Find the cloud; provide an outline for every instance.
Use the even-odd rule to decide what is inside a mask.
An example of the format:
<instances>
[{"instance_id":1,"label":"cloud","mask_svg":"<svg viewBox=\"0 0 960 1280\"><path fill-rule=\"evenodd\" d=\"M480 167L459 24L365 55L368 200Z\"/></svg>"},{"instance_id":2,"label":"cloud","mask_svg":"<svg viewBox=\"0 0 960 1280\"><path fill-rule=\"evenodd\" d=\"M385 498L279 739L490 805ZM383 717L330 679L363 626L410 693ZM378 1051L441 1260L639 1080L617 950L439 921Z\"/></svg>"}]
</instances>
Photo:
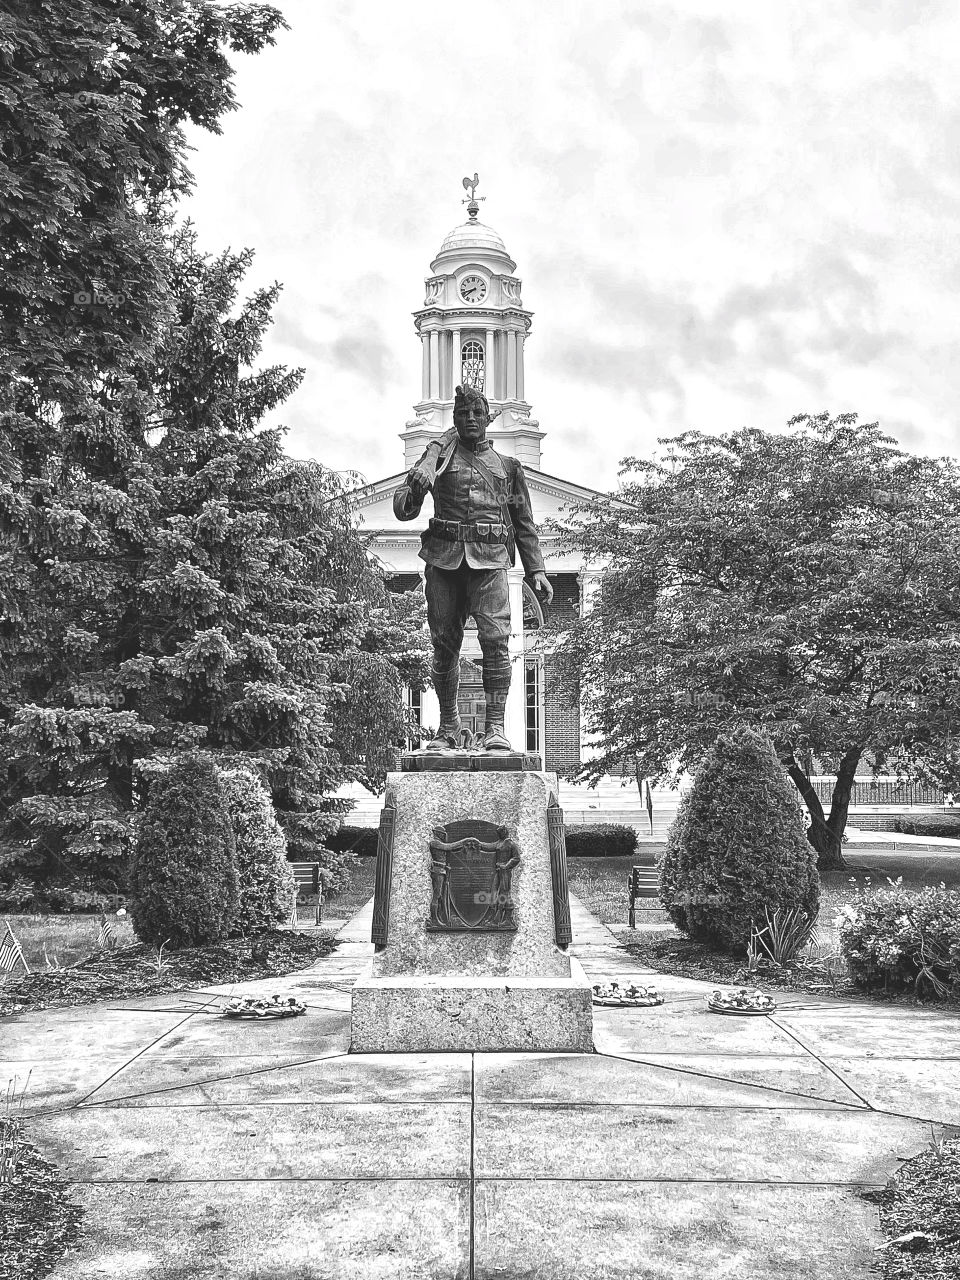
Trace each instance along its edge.
<instances>
[{"instance_id":1,"label":"cloud","mask_svg":"<svg viewBox=\"0 0 960 1280\"><path fill-rule=\"evenodd\" d=\"M488 0L482 15L435 0L402 6L378 0L346 0L332 9L304 0L281 5L292 28L258 58L237 59L239 110L217 138L192 132L197 187L188 208L211 252L231 243L256 247L255 280L286 282L263 358L307 365L308 377L287 408L292 440L330 464L396 470L402 458L398 434L420 392L420 348L412 323L430 262L445 234L463 218L461 177L479 171L482 217L500 232L517 264L535 320L527 351L526 386L544 431L544 469L556 474L613 478L617 459L685 426L777 426L801 409L853 410L893 427L908 448L959 451L960 362L955 355L960 293L960 85L953 55L960 39L960 13L953 4L818 0L787 6L749 0L721 9L709 0L610 0L598 9L546 0Z\"/></svg>"}]
</instances>

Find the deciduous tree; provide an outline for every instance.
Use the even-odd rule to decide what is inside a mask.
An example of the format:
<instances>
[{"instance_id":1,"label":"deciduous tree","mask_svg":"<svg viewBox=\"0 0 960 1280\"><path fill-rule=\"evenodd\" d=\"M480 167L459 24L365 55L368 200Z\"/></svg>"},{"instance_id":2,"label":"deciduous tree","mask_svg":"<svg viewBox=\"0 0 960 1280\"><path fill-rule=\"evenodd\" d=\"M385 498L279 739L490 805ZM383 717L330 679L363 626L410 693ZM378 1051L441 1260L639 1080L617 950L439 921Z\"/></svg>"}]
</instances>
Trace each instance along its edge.
<instances>
[{"instance_id":1,"label":"deciduous tree","mask_svg":"<svg viewBox=\"0 0 960 1280\"><path fill-rule=\"evenodd\" d=\"M795 417L785 431L689 432L667 442L656 460L626 459L623 483L611 500L573 514L566 541L590 563L608 565L593 611L568 631L561 646L566 676L580 675L589 722L602 748L588 766L594 776L632 755L641 774L661 778L691 769L724 729L743 722L767 730L810 812L810 838L824 866L838 866L854 776L864 761L921 775L955 751L960 720L960 469L955 461L906 454L874 424L859 424L854 414ZM837 772L831 803L825 812L803 766L813 753Z\"/></svg>"}]
</instances>

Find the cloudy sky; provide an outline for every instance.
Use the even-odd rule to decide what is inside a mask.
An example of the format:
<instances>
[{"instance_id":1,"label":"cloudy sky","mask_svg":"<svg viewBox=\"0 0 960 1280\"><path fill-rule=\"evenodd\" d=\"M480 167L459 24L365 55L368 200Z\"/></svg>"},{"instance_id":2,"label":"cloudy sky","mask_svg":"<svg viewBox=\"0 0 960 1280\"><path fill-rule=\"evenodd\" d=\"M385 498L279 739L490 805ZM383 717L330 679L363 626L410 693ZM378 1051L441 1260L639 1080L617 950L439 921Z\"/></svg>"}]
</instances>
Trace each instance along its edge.
<instances>
[{"instance_id":1,"label":"cloudy sky","mask_svg":"<svg viewBox=\"0 0 960 1280\"><path fill-rule=\"evenodd\" d=\"M219 137L191 132L196 191L186 206L208 251L249 246L258 251L250 285L277 279L285 285L264 359L307 368L303 386L282 410L291 452L375 479L402 469L401 429L420 393L420 345L411 324L431 261L447 231L464 220L462 176L480 172L481 219L499 231L518 266L525 304L535 312L526 363L526 393L545 431L543 470L603 488L613 485L620 456L653 450L657 437L688 429L780 428L795 412L855 411L918 451L960 454L960 10L953 0L723 0L598 0L489 0L470 5L418 0L276 0L291 27L261 56L237 59L240 103Z\"/></svg>"}]
</instances>

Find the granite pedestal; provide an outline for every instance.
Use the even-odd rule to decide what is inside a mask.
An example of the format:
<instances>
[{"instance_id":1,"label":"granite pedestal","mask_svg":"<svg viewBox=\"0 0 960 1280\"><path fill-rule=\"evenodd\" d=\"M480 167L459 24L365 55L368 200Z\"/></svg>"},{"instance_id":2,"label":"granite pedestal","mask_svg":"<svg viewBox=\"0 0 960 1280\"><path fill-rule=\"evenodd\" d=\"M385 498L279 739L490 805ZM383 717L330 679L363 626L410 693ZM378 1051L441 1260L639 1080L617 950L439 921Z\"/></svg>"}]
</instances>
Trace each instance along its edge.
<instances>
[{"instance_id":1,"label":"granite pedestal","mask_svg":"<svg viewBox=\"0 0 960 1280\"><path fill-rule=\"evenodd\" d=\"M351 1047L353 1052L550 1051L593 1052L591 985L568 950L569 920L561 814L556 803L556 775L523 768L511 770L404 771L389 775L378 857L373 939L377 947L369 971L352 988ZM455 835L472 821L507 829L521 859L511 873L507 926L498 928L438 927L430 912L437 899L431 839L439 827Z\"/></svg>"}]
</instances>

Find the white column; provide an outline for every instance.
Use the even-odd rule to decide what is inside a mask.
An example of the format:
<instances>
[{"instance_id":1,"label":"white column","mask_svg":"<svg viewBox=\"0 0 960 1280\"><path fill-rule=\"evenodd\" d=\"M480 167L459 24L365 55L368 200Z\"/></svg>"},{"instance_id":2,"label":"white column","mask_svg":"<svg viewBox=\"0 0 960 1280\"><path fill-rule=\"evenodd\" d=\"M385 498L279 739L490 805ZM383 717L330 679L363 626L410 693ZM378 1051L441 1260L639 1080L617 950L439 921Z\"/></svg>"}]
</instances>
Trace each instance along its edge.
<instances>
[{"instance_id":1,"label":"white column","mask_svg":"<svg viewBox=\"0 0 960 1280\"><path fill-rule=\"evenodd\" d=\"M438 698L431 683L421 693L421 725L425 728L436 730L440 723L440 708ZM421 582L425 593L425 574L421 573Z\"/></svg>"},{"instance_id":2,"label":"white column","mask_svg":"<svg viewBox=\"0 0 960 1280\"><path fill-rule=\"evenodd\" d=\"M429 357L429 344L428 335L421 333L422 351L422 400L428 399L430 391L429 370L430 372Z\"/></svg>"},{"instance_id":3,"label":"white column","mask_svg":"<svg viewBox=\"0 0 960 1280\"><path fill-rule=\"evenodd\" d=\"M495 358L494 349L495 341L494 330L487 328L485 338L485 383L484 392L488 400L497 398L495 375Z\"/></svg>"},{"instance_id":4,"label":"white column","mask_svg":"<svg viewBox=\"0 0 960 1280\"><path fill-rule=\"evenodd\" d=\"M438 698L431 684L423 690L421 696L421 724L425 729L436 730L440 723L440 710Z\"/></svg>"},{"instance_id":5,"label":"white column","mask_svg":"<svg viewBox=\"0 0 960 1280\"><path fill-rule=\"evenodd\" d=\"M511 664L511 682L505 712L505 733L513 749L523 751L526 747L526 713L524 667L523 606L523 570L508 570L508 585L511 615L509 649Z\"/></svg>"},{"instance_id":6,"label":"white column","mask_svg":"<svg viewBox=\"0 0 960 1280\"><path fill-rule=\"evenodd\" d=\"M517 332L511 328L507 333L507 376L505 392L505 399L516 399L517 390Z\"/></svg>"},{"instance_id":7,"label":"white column","mask_svg":"<svg viewBox=\"0 0 960 1280\"><path fill-rule=\"evenodd\" d=\"M454 397L454 388L460 383L461 371L461 337L459 329L454 329L452 333L451 383L448 395L449 399Z\"/></svg>"},{"instance_id":8,"label":"white column","mask_svg":"<svg viewBox=\"0 0 960 1280\"><path fill-rule=\"evenodd\" d=\"M595 594L599 591L602 581L600 572L594 568L585 568L577 576L580 593L580 613L582 618L592 610ZM598 755L597 738L585 730L583 708L581 703L580 728L580 757L583 762Z\"/></svg>"},{"instance_id":9,"label":"white column","mask_svg":"<svg viewBox=\"0 0 960 1280\"><path fill-rule=\"evenodd\" d=\"M517 341L518 345L517 360L517 398L522 401L524 398L524 356L525 334L521 332L518 336Z\"/></svg>"},{"instance_id":10,"label":"white column","mask_svg":"<svg viewBox=\"0 0 960 1280\"><path fill-rule=\"evenodd\" d=\"M437 401L440 397L439 373L440 369L439 354L439 331L433 328L430 332L430 398Z\"/></svg>"}]
</instances>

